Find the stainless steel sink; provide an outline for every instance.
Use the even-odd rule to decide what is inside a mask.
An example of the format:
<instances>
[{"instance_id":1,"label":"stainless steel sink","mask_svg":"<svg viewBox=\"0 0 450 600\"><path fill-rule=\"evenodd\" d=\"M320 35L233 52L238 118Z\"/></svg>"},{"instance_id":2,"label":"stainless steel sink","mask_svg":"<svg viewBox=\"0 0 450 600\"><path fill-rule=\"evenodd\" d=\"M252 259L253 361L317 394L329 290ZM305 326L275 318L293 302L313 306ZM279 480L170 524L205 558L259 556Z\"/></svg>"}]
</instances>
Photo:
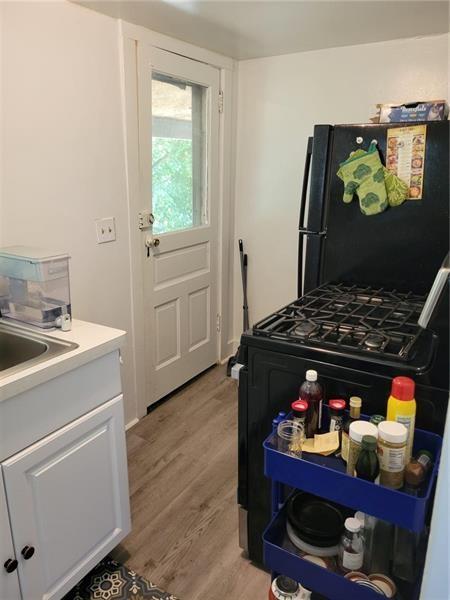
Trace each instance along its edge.
<instances>
[{"instance_id":1,"label":"stainless steel sink","mask_svg":"<svg viewBox=\"0 0 450 600\"><path fill-rule=\"evenodd\" d=\"M13 374L72 350L76 349L79 345L54 338L26 328L1 322L0 325L0 380Z\"/></svg>"}]
</instances>

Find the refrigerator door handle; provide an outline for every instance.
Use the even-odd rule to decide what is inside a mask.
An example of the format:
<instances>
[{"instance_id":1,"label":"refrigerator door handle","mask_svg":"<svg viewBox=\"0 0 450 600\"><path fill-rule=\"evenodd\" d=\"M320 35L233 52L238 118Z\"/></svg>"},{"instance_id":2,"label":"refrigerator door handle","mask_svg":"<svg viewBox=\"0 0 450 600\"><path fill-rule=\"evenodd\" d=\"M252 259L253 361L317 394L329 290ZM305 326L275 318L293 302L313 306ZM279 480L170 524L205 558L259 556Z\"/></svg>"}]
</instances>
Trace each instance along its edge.
<instances>
[{"instance_id":1,"label":"refrigerator door handle","mask_svg":"<svg viewBox=\"0 0 450 600\"><path fill-rule=\"evenodd\" d=\"M329 125L315 125L313 139L308 138L308 149L312 154L307 160L308 181L305 174L303 186L298 237L298 275L297 284L299 297L304 293L320 285L321 273L321 262L322 250L328 237L327 224L325 217L325 203L327 191L327 175L329 158L333 135L333 127ZM305 208L308 201L308 209Z\"/></svg>"},{"instance_id":2,"label":"refrigerator door handle","mask_svg":"<svg viewBox=\"0 0 450 600\"><path fill-rule=\"evenodd\" d=\"M309 235L315 233L304 227L304 225L306 204L310 170L313 147L313 138L311 135L308 139L304 170L301 198L300 204L299 223L298 257L299 270L298 279L298 296L302 296L303 280L303 253L304 235Z\"/></svg>"},{"instance_id":3,"label":"refrigerator door handle","mask_svg":"<svg viewBox=\"0 0 450 600\"><path fill-rule=\"evenodd\" d=\"M327 232L326 229L321 231L313 231L308 229L304 227L300 227L299 229L299 233L306 235L325 236Z\"/></svg>"},{"instance_id":4,"label":"refrigerator door handle","mask_svg":"<svg viewBox=\"0 0 450 600\"><path fill-rule=\"evenodd\" d=\"M313 146L313 136L308 137L306 156L305 159L304 173L301 196L299 222L299 230L303 229L306 205L309 177L312 154Z\"/></svg>"}]
</instances>

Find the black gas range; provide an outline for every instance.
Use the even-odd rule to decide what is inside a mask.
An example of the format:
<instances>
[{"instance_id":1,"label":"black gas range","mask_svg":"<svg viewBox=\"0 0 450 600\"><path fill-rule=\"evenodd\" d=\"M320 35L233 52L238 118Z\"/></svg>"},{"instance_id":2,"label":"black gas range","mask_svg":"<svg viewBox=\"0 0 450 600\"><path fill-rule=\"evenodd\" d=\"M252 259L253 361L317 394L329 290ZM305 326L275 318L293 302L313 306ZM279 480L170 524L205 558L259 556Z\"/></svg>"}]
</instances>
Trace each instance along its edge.
<instances>
[{"instance_id":1,"label":"black gas range","mask_svg":"<svg viewBox=\"0 0 450 600\"><path fill-rule=\"evenodd\" d=\"M299 298L256 323L241 339L239 387L239 469L238 500L240 507L240 540L250 559L262 565L262 534L270 518L270 487L264 475L262 443L270 431L273 417L281 410L287 410L296 398L307 369L315 369L324 388L325 399L361 396L365 414L385 413L392 378L399 375L411 376L416 382L417 426L442 434L447 409L449 389L449 355L448 332L449 295L447 285L427 327L420 327L418 322L434 280L449 247L448 181L433 167L437 156L448 165L448 123L428 126L427 162L424 173L424 188L427 192L423 199L372 217L362 216L356 202L346 206L341 199L342 183L335 175L338 163L346 158L358 139L377 139L381 154L385 146L387 126L317 126L309 145L304 174L311 172L308 218L304 223L307 184L304 184L300 211L298 277Z\"/></svg>"},{"instance_id":2,"label":"black gas range","mask_svg":"<svg viewBox=\"0 0 450 600\"><path fill-rule=\"evenodd\" d=\"M341 283L332 283L323 285L313 290L259 322L253 328L253 333L272 339L292 342L315 348L328 348L348 352L366 353L367 357L372 359L410 361L418 350L416 342L424 331L417 323L426 300L425 296L366 286L348 285Z\"/></svg>"}]
</instances>

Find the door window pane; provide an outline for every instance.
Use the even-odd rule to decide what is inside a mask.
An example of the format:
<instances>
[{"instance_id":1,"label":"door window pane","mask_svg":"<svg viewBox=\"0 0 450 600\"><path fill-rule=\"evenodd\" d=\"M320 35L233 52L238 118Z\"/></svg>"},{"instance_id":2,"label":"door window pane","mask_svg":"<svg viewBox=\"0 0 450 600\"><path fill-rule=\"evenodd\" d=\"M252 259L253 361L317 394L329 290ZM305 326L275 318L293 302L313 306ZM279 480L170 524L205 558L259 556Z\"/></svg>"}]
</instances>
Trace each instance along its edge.
<instances>
[{"instance_id":1,"label":"door window pane","mask_svg":"<svg viewBox=\"0 0 450 600\"><path fill-rule=\"evenodd\" d=\"M206 101L207 89L202 86L154 72L152 78L152 211L155 217L153 232L158 234L200 226L208 223L206 184L207 169L206 164Z\"/></svg>"}]
</instances>

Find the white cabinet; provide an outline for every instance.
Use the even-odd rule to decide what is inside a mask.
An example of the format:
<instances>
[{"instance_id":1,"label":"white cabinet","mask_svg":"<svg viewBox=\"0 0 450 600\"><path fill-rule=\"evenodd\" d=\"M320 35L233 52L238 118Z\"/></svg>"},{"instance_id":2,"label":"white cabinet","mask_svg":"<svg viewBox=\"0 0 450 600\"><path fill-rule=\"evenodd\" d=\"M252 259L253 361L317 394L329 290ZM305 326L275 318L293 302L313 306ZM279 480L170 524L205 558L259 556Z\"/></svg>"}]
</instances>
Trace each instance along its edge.
<instances>
[{"instance_id":1,"label":"white cabinet","mask_svg":"<svg viewBox=\"0 0 450 600\"><path fill-rule=\"evenodd\" d=\"M5 600L20 600L20 592L18 579L17 566L12 540L9 521L5 495L0 472L0 599Z\"/></svg>"},{"instance_id":2,"label":"white cabinet","mask_svg":"<svg viewBox=\"0 0 450 600\"><path fill-rule=\"evenodd\" d=\"M0 599L17 599L14 583L19 578L23 600L58 600L69 590L130 531L130 519L122 395L105 403L3 462L2 468L11 528L18 568L16 572L0 578ZM10 577L8 584L7 593L3 593L3 581ZM4 536L2 528L2 554ZM0 509L0 517L5 512Z\"/></svg>"}]
</instances>

